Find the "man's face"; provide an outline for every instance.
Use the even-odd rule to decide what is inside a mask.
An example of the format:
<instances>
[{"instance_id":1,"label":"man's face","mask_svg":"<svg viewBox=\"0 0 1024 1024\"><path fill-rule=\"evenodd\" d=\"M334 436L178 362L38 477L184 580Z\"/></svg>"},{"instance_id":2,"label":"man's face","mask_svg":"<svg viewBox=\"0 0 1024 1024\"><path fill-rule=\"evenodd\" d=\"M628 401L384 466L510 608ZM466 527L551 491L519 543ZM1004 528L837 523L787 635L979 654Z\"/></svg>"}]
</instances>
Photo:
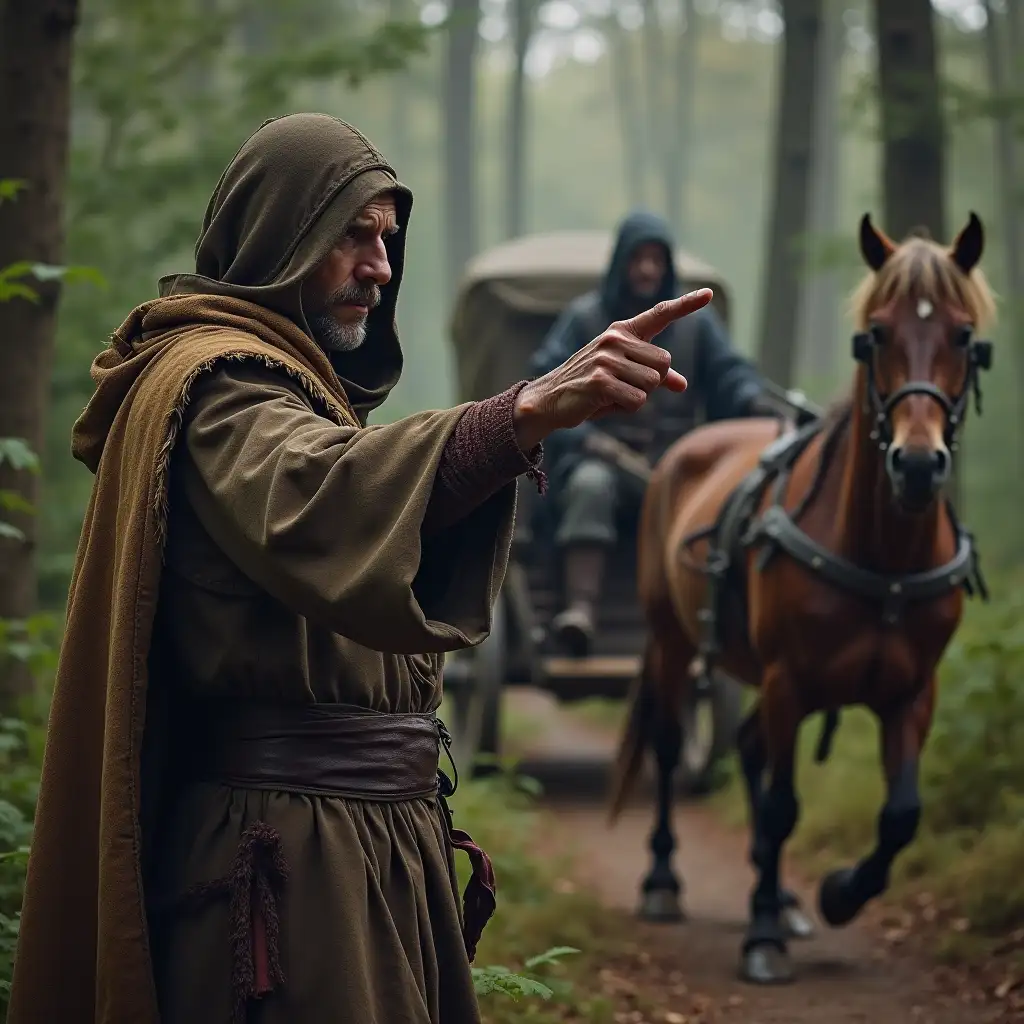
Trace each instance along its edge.
<instances>
[{"instance_id":1,"label":"man's face","mask_svg":"<svg viewBox=\"0 0 1024 1024\"><path fill-rule=\"evenodd\" d=\"M645 242L638 246L633 252L630 258L627 274L630 290L635 297L645 299L651 298L657 294L661 287L668 269L667 253L664 246L657 242Z\"/></svg>"},{"instance_id":2,"label":"man's face","mask_svg":"<svg viewBox=\"0 0 1024 1024\"><path fill-rule=\"evenodd\" d=\"M303 302L307 321L317 342L327 351L349 352L358 348L365 339L368 314L380 303L380 289L390 281L392 274L384 241L398 230L397 213L393 196L386 194L371 201L351 223L345 233L325 259L303 283Z\"/></svg>"}]
</instances>

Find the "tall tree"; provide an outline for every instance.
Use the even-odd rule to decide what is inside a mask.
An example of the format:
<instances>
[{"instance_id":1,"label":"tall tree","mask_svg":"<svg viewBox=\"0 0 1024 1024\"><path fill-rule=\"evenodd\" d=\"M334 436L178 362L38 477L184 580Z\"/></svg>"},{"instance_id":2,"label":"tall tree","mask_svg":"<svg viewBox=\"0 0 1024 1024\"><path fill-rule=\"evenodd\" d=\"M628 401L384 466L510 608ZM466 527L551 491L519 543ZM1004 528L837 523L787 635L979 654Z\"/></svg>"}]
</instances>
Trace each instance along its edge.
<instances>
[{"instance_id":1,"label":"tall tree","mask_svg":"<svg viewBox=\"0 0 1024 1024\"><path fill-rule=\"evenodd\" d=\"M1019 95L1024 77L1019 66L1021 5L1010 5L1007 14L1000 16L991 0L985 0L986 19L985 36L986 60L992 96L996 103L995 142L996 171L999 195L999 209L1005 255L1005 293L1011 297L1010 321L1014 336L1019 340L1024 322L1024 208L1020 186L1020 172L1024 169L1012 111L1007 102L1011 95ZM1018 342L1015 363L1020 383L1024 388L1024 350ZM1019 407L1024 415L1024 403L1019 402Z\"/></svg>"},{"instance_id":2,"label":"tall tree","mask_svg":"<svg viewBox=\"0 0 1024 1024\"><path fill-rule=\"evenodd\" d=\"M661 18L657 0L641 0L643 19L641 35L642 45L642 58L641 63L644 87L644 115L640 129L642 133L642 160L646 169L653 170L661 169L666 202L671 186L665 179L666 157L673 128L666 123L666 49Z\"/></svg>"},{"instance_id":3,"label":"tall tree","mask_svg":"<svg viewBox=\"0 0 1024 1024\"><path fill-rule=\"evenodd\" d=\"M444 89L444 183L448 289L453 294L467 261L474 255L478 242L475 164L475 134L476 92L475 69L480 11L478 0L451 0L447 30L446 71Z\"/></svg>"},{"instance_id":4,"label":"tall tree","mask_svg":"<svg viewBox=\"0 0 1024 1024\"><path fill-rule=\"evenodd\" d=\"M931 0L874 0L882 138L884 229L898 240L915 227L926 227L934 238L945 239L946 141L939 77L935 28Z\"/></svg>"},{"instance_id":5,"label":"tall tree","mask_svg":"<svg viewBox=\"0 0 1024 1024\"><path fill-rule=\"evenodd\" d=\"M780 386L791 387L795 363L797 320L801 287L801 253L808 227L814 109L808 101L816 84L824 0L782 0L782 10L785 26L781 57L781 86L778 92L774 152L774 177L762 292L759 357L763 371Z\"/></svg>"},{"instance_id":6,"label":"tall tree","mask_svg":"<svg viewBox=\"0 0 1024 1024\"><path fill-rule=\"evenodd\" d=\"M511 0L513 38L513 64L509 103L507 131L505 235L509 238L515 238L523 233L526 219L525 202L527 191L526 169L527 161L526 60L533 31L537 0Z\"/></svg>"},{"instance_id":7,"label":"tall tree","mask_svg":"<svg viewBox=\"0 0 1024 1024\"><path fill-rule=\"evenodd\" d=\"M840 190L840 83L845 45L844 0L825 0L816 72L817 81L813 95L814 112L809 223L811 239L819 248L823 241L833 238L838 230ZM838 340L840 298L838 273L835 268L820 260L811 259L805 262L805 281L802 289L798 334L798 349L802 372L816 381L826 381L835 369Z\"/></svg>"},{"instance_id":8,"label":"tall tree","mask_svg":"<svg viewBox=\"0 0 1024 1024\"><path fill-rule=\"evenodd\" d=\"M643 107L637 94L637 78L630 37L614 9L604 20L605 34L609 44L609 62L612 75L612 89L620 131L621 144L619 148L623 156L624 183L628 202L633 206L641 206L646 200L646 168L642 111Z\"/></svg>"},{"instance_id":9,"label":"tall tree","mask_svg":"<svg viewBox=\"0 0 1024 1024\"><path fill-rule=\"evenodd\" d=\"M409 167L409 155L411 148L409 136L411 127L409 112L411 101L411 76L407 69L399 69L392 75L389 85L390 115L390 136L389 154L398 171L399 177L408 172L402 169ZM389 0L389 20L393 22L411 21L415 13L412 9L410 0Z\"/></svg>"},{"instance_id":10,"label":"tall tree","mask_svg":"<svg viewBox=\"0 0 1024 1024\"><path fill-rule=\"evenodd\" d=\"M22 261L53 267L61 265L64 248L64 195L68 161L72 47L78 12L77 0L2 0L0 7L0 179L17 181L23 185L15 201L0 204L0 268ZM37 452L42 448L48 404L59 295L59 277L45 273L31 284L38 300L19 298L0 304L0 438L20 438ZM0 618L24 621L34 613L37 600L37 529L32 516L23 516L18 524L22 538L0 537ZM16 493L34 506L38 499L36 477L0 464L0 490ZM0 696L7 698L28 686L28 674L0 667Z\"/></svg>"},{"instance_id":11,"label":"tall tree","mask_svg":"<svg viewBox=\"0 0 1024 1024\"><path fill-rule=\"evenodd\" d=\"M945 207L946 183L946 132L941 100L935 25L931 0L874 0L878 58L878 70L882 155L883 207L886 232L900 240L914 229L925 228L935 239L947 239ZM955 465L947 490L955 506L963 512L963 495Z\"/></svg>"},{"instance_id":12,"label":"tall tree","mask_svg":"<svg viewBox=\"0 0 1024 1024\"><path fill-rule=\"evenodd\" d=\"M664 128L666 137L663 161L666 196L666 213L679 239L683 239L690 227L689 191L691 183L695 138L697 73L699 57L699 23L694 0L679 0L679 22L673 79L674 93Z\"/></svg>"}]
</instances>

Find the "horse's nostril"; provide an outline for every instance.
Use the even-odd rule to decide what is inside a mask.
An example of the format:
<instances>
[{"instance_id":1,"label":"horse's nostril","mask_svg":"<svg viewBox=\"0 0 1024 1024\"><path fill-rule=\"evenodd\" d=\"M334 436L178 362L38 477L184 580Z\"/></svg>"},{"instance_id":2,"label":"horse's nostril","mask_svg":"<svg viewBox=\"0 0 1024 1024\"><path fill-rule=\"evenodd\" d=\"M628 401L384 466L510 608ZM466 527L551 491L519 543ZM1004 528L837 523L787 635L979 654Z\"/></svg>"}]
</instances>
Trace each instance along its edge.
<instances>
[{"instance_id":1,"label":"horse's nostril","mask_svg":"<svg viewBox=\"0 0 1024 1024\"><path fill-rule=\"evenodd\" d=\"M944 450L940 449L934 451L932 455L933 473L936 477L945 478L949 472L950 460L949 454Z\"/></svg>"}]
</instances>

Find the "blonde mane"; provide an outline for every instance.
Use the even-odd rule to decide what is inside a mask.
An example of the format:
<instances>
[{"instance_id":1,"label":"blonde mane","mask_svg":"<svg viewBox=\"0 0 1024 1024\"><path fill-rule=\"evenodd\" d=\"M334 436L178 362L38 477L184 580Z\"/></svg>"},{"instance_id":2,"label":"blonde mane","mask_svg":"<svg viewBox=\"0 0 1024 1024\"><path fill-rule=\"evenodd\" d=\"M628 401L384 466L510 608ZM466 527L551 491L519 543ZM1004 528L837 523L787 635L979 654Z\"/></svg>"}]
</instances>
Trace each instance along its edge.
<instances>
[{"instance_id":1,"label":"blonde mane","mask_svg":"<svg viewBox=\"0 0 1024 1024\"><path fill-rule=\"evenodd\" d=\"M969 313L976 331L983 331L994 325L996 318L995 296L978 266L966 275L956 266L947 248L927 238L912 237L907 239L894 250L878 272L869 272L850 297L850 313L858 331L867 330L871 311L901 298L927 298L935 304L953 303L962 307Z\"/></svg>"}]
</instances>

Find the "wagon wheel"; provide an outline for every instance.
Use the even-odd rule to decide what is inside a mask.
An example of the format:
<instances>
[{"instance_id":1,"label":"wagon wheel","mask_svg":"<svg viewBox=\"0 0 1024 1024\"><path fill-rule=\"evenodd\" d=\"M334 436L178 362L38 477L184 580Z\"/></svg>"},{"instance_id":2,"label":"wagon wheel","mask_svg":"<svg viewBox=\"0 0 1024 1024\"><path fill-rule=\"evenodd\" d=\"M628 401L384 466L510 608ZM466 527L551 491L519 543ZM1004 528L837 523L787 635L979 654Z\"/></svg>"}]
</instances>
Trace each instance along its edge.
<instances>
[{"instance_id":1,"label":"wagon wheel","mask_svg":"<svg viewBox=\"0 0 1024 1024\"><path fill-rule=\"evenodd\" d=\"M683 741L680 770L684 789L693 795L706 795L714 790L720 780L718 766L721 760L734 749L737 731L742 719L742 692L738 683L724 673L714 672L709 690L701 693L696 686L690 687L682 712Z\"/></svg>"},{"instance_id":2,"label":"wagon wheel","mask_svg":"<svg viewBox=\"0 0 1024 1024\"><path fill-rule=\"evenodd\" d=\"M500 591L492 612L492 628L487 638L475 648L473 660L473 690L477 704L478 726L478 744L473 757L475 763L479 759L489 763L474 764L473 775L489 774L496 769L496 760L500 753L501 709L502 688L507 673L508 643L506 602Z\"/></svg>"},{"instance_id":3,"label":"wagon wheel","mask_svg":"<svg viewBox=\"0 0 1024 1024\"><path fill-rule=\"evenodd\" d=\"M505 677L507 650L507 625L504 599L500 594L493 608L492 630L487 638L476 647L450 658L445 670L445 700L448 725L453 737L453 752L459 767L467 776L484 774L492 770L491 765L477 764L478 760L494 761L499 753L500 741L500 705L502 685Z\"/></svg>"},{"instance_id":4,"label":"wagon wheel","mask_svg":"<svg viewBox=\"0 0 1024 1024\"><path fill-rule=\"evenodd\" d=\"M475 686L471 654L460 652L446 659L444 678L443 712L446 724L452 736L454 762L460 769L471 764L479 745L479 715L475 713L477 702L474 693Z\"/></svg>"}]
</instances>

